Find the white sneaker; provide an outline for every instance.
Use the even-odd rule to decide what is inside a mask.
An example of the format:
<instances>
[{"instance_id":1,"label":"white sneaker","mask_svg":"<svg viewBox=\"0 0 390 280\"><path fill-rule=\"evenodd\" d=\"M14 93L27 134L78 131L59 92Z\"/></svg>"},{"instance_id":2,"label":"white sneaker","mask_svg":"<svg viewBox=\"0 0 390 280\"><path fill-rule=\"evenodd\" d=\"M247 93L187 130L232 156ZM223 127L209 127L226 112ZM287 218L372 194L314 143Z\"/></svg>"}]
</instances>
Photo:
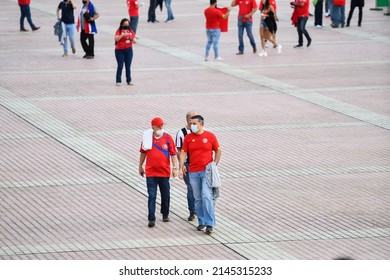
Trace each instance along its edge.
<instances>
[{"instance_id":1,"label":"white sneaker","mask_svg":"<svg viewBox=\"0 0 390 280\"><path fill-rule=\"evenodd\" d=\"M263 50L258 54L260 57L266 57L267 56L267 52Z\"/></svg>"},{"instance_id":2,"label":"white sneaker","mask_svg":"<svg viewBox=\"0 0 390 280\"><path fill-rule=\"evenodd\" d=\"M222 57L218 57L214 59L217 61L223 61L223 58Z\"/></svg>"},{"instance_id":3,"label":"white sneaker","mask_svg":"<svg viewBox=\"0 0 390 280\"><path fill-rule=\"evenodd\" d=\"M121 86L121 83L118 82L117 81L116 86Z\"/></svg>"},{"instance_id":4,"label":"white sneaker","mask_svg":"<svg viewBox=\"0 0 390 280\"><path fill-rule=\"evenodd\" d=\"M204 61L208 61L208 57L206 57L205 56Z\"/></svg>"},{"instance_id":5,"label":"white sneaker","mask_svg":"<svg viewBox=\"0 0 390 280\"><path fill-rule=\"evenodd\" d=\"M323 27L322 25L316 25L315 28L319 28L319 29Z\"/></svg>"},{"instance_id":6,"label":"white sneaker","mask_svg":"<svg viewBox=\"0 0 390 280\"><path fill-rule=\"evenodd\" d=\"M277 51L279 55L280 54L282 50L282 45L278 45L277 47Z\"/></svg>"}]
</instances>

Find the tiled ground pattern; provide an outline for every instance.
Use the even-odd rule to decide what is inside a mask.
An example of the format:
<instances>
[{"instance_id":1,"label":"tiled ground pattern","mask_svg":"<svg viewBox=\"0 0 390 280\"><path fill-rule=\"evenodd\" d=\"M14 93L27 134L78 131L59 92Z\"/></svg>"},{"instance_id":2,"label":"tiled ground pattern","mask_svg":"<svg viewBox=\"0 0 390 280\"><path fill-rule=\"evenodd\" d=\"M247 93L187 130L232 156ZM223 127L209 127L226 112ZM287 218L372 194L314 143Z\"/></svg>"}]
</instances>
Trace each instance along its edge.
<instances>
[{"instance_id":1,"label":"tiled ground pattern","mask_svg":"<svg viewBox=\"0 0 390 280\"><path fill-rule=\"evenodd\" d=\"M279 27L277 37L284 50L279 56L270 46L266 59L252 54L247 38L244 56L234 55L237 50L236 8L229 20L229 32L222 34L219 46L224 62L202 61L205 42L203 11L208 5L208 0L190 0L172 1L176 22L164 24L165 11L156 13L160 24L146 24L148 4L140 9L139 42L134 48L133 75L134 87L114 85L116 64L113 51L113 34L121 18L127 15L124 1L94 1L102 16L97 21L99 32L96 36L96 59L84 61L77 33L76 38L77 54L62 58L62 50L53 33L56 5L52 0L34 0L31 6L33 20L42 28L36 32L18 33L19 8L13 0L3 0L0 4L0 155L0 259L330 259L344 254L359 259L390 259L390 77L390 17L368 9L375 5L373 0L366 1L363 26L357 28L357 10L350 28L330 29L328 19L323 19L327 27L320 29L313 28L313 18L309 18L308 29L314 40L310 48L294 49L297 39L296 31L290 24L291 10L287 0L278 0ZM137 173L141 132L149 126L150 119L157 115L164 118L168 132L174 134L184 123L185 113L193 108L206 117L206 128L218 135L223 151L220 170L224 185L217 203L217 225L214 235L208 236L195 230L196 222L188 222L184 182L172 178L171 223L163 223L159 219L155 228L147 228L146 183ZM259 13L254 18L254 32L258 44ZM218 1L224 6L231 1Z\"/></svg>"}]
</instances>

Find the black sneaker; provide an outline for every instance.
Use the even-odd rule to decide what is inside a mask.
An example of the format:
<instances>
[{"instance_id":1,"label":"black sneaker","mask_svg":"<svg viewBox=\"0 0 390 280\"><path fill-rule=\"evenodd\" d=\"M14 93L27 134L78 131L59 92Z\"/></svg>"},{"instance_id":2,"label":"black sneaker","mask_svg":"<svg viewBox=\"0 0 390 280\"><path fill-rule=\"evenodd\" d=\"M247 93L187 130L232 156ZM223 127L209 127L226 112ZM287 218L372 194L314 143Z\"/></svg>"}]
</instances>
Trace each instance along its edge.
<instances>
[{"instance_id":1,"label":"black sneaker","mask_svg":"<svg viewBox=\"0 0 390 280\"><path fill-rule=\"evenodd\" d=\"M199 231L203 230L206 226L204 225L198 225L197 228L198 232Z\"/></svg>"},{"instance_id":2,"label":"black sneaker","mask_svg":"<svg viewBox=\"0 0 390 280\"><path fill-rule=\"evenodd\" d=\"M310 37L308 40L307 46L308 48L311 44L312 40Z\"/></svg>"},{"instance_id":3,"label":"black sneaker","mask_svg":"<svg viewBox=\"0 0 390 280\"><path fill-rule=\"evenodd\" d=\"M155 221L149 221L148 224L149 229L150 228L155 226Z\"/></svg>"},{"instance_id":4,"label":"black sneaker","mask_svg":"<svg viewBox=\"0 0 390 280\"><path fill-rule=\"evenodd\" d=\"M304 46L301 44L297 44L299 45L295 45L294 48L298 48Z\"/></svg>"},{"instance_id":5,"label":"black sneaker","mask_svg":"<svg viewBox=\"0 0 390 280\"><path fill-rule=\"evenodd\" d=\"M211 226L207 226L206 229L206 234L211 234L213 231L213 227Z\"/></svg>"},{"instance_id":6,"label":"black sneaker","mask_svg":"<svg viewBox=\"0 0 390 280\"><path fill-rule=\"evenodd\" d=\"M163 222L170 222L170 221L169 217L163 217Z\"/></svg>"},{"instance_id":7,"label":"black sneaker","mask_svg":"<svg viewBox=\"0 0 390 280\"><path fill-rule=\"evenodd\" d=\"M195 218L195 213L194 212L190 212L190 216L188 217L188 221L193 221Z\"/></svg>"}]
</instances>

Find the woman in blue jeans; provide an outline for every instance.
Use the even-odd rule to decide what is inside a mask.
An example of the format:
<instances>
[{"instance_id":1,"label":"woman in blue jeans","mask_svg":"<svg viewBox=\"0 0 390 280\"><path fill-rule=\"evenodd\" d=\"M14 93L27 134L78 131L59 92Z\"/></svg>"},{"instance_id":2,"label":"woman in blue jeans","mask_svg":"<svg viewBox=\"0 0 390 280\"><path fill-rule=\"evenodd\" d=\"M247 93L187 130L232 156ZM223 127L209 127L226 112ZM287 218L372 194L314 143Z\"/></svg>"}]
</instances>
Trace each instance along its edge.
<instances>
[{"instance_id":1,"label":"woman in blue jeans","mask_svg":"<svg viewBox=\"0 0 390 280\"><path fill-rule=\"evenodd\" d=\"M171 1L173 0L165 0L165 4L167 11L167 20L164 22L168 23L173 21L174 19L174 18L171 6Z\"/></svg>"},{"instance_id":2,"label":"woman in blue jeans","mask_svg":"<svg viewBox=\"0 0 390 280\"><path fill-rule=\"evenodd\" d=\"M121 77L124 63L126 70L126 83L129 85L133 85L131 82L131 66L133 54L132 44L136 42L135 34L130 28L130 23L129 19L125 18L121 20L120 25L115 34L115 55L117 62L116 83L117 87L121 85Z\"/></svg>"}]
</instances>

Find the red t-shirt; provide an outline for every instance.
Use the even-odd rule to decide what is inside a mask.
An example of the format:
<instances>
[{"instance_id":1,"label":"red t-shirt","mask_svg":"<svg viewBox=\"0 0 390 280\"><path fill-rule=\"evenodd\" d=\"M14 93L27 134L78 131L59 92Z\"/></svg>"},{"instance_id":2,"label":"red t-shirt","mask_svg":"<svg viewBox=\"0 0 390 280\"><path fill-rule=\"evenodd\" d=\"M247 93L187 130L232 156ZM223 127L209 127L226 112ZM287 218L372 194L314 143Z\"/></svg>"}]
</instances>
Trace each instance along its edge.
<instances>
[{"instance_id":1,"label":"red t-shirt","mask_svg":"<svg viewBox=\"0 0 390 280\"><path fill-rule=\"evenodd\" d=\"M135 16L139 16L139 8L137 7L138 3L138 0L126 0L126 1L128 8L128 13L130 17Z\"/></svg>"},{"instance_id":2,"label":"red t-shirt","mask_svg":"<svg viewBox=\"0 0 390 280\"><path fill-rule=\"evenodd\" d=\"M31 0L18 0L18 4L21 5L30 5Z\"/></svg>"},{"instance_id":3,"label":"red t-shirt","mask_svg":"<svg viewBox=\"0 0 390 280\"><path fill-rule=\"evenodd\" d=\"M257 5L256 0L236 0L235 3L235 4L239 6L239 10L238 17L239 19L244 16L252 12L252 10L257 8ZM245 17L241 20L244 22L248 21L247 20ZM249 20L252 21L252 17L251 16Z\"/></svg>"},{"instance_id":4,"label":"red t-shirt","mask_svg":"<svg viewBox=\"0 0 390 280\"><path fill-rule=\"evenodd\" d=\"M208 7L210 8L205 9L204 13L206 20L206 29L220 29L221 20L223 19L223 14L219 9L212 7Z\"/></svg>"},{"instance_id":5,"label":"red t-shirt","mask_svg":"<svg viewBox=\"0 0 390 280\"><path fill-rule=\"evenodd\" d=\"M118 29L115 34L115 35L128 34L128 35L123 37L116 43L115 48L116 49L124 49L132 47L132 39L134 39L135 35L135 33L131 30L122 30Z\"/></svg>"},{"instance_id":6,"label":"red t-shirt","mask_svg":"<svg viewBox=\"0 0 390 280\"><path fill-rule=\"evenodd\" d=\"M308 0L296 0L296 3L299 3L304 2L304 5L302 6L295 6L296 11L297 13L297 17L309 17L309 5L310 1Z\"/></svg>"},{"instance_id":7,"label":"red t-shirt","mask_svg":"<svg viewBox=\"0 0 390 280\"><path fill-rule=\"evenodd\" d=\"M159 138L153 137L153 145L151 150L146 150L146 151L142 149L142 145L141 143L140 153L146 153L146 160L145 171L146 177L170 177L171 172L170 169L170 156L177 154L177 150L174 142L172 138L168 133L164 133L162 137Z\"/></svg>"},{"instance_id":8,"label":"red t-shirt","mask_svg":"<svg viewBox=\"0 0 390 280\"><path fill-rule=\"evenodd\" d=\"M207 131L203 131L205 132L201 134L191 133L186 135L183 142L182 150L188 154L191 160L189 165L188 172L200 172L205 170L208 163L213 162L212 151L216 151L220 149L218 141L215 135Z\"/></svg>"}]
</instances>

